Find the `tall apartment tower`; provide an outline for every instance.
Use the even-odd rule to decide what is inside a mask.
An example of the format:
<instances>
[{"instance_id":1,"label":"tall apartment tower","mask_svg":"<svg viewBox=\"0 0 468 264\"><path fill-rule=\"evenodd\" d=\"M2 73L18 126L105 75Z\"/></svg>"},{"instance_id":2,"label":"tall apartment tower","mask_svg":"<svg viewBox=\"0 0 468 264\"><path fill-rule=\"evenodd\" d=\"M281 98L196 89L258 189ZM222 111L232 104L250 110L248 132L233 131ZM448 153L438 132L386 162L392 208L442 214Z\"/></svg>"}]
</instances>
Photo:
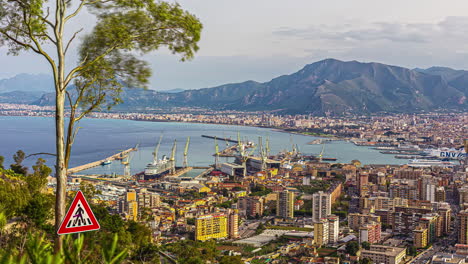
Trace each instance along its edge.
<instances>
[{"instance_id":1,"label":"tall apartment tower","mask_svg":"<svg viewBox=\"0 0 468 264\"><path fill-rule=\"evenodd\" d=\"M288 191L278 192L277 207L277 215L278 217L287 218L293 218L294 216L294 193Z\"/></svg>"},{"instance_id":2,"label":"tall apartment tower","mask_svg":"<svg viewBox=\"0 0 468 264\"><path fill-rule=\"evenodd\" d=\"M239 219L238 209L234 209L228 211L228 237L232 239L239 238L239 225L238 227Z\"/></svg>"},{"instance_id":3,"label":"tall apartment tower","mask_svg":"<svg viewBox=\"0 0 468 264\"><path fill-rule=\"evenodd\" d=\"M138 210L137 193L133 190L128 190L125 194L124 198L119 200L118 212L122 214L125 214L125 217L129 220L137 221L138 215Z\"/></svg>"},{"instance_id":4,"label":"tall apartment tower","mask_svg":"<svg viewBox=\"0 0 468 264\"><path fill-rule=\"evenodd\" d=\"M458 243L461 244L468 244L468 209L462 211L458 214L459 222L460 227L459 225Z\"/></svg>"},{"instance_id":5,"label":"tall apartment tower","mask_svg":"<svg viewBox=\"0 0 468 264\"><path fill-rule=\"evenodd\" d=\"M322 191L318 192L313 194L312 199L312 222L316 223L321 221L320 220L320 219L328 217L331 213L331 199L330 194L327 193Z\"/></svg>"},{"instance_id":6,"label":"tall apartment tower","mask_svg":"<svg viewBox=\"0 0 468 264\"><path fill-rule=\"evenodd\" d=\"M327 219L326 218L322 218L319 222L314 223L314 241L316 245L321 246L325 245L329 243L329 223Z\"/></svg>"},{"instance_id":7,"label":"tall apartment tower","mask_svg":"<svg viewBox=\"0 0 468 264\"><path fill-rule=\"evenodd\" d=\"M339 234L339 217L335 215L330 215L327 217L328 223L328 232L329 236L328 241L330 243L334 243L338 242Z\"/></svg>"}]
</instances>

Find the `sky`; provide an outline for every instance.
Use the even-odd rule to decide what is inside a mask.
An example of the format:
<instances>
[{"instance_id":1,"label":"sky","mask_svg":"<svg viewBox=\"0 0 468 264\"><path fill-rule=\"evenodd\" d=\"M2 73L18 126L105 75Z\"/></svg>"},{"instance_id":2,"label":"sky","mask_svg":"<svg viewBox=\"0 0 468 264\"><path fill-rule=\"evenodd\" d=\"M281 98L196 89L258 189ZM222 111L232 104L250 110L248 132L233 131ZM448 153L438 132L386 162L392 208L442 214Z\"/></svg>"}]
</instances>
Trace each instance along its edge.
<instances>
[{"instance_id":1,"label":"sky","mask_svg":"<svg viewBox=\"0 0 468 264\"><path fill-rule=\"evenodd\" d=\"M347 61L378 62L412 68L425 68L433 66L444 66L459 69L468 69L468 0L394 0L390 1L378 0L240 0L178 0L181 7L198 16L204 27L200 44L200 49L193 60L181 63L179 56L170 54L166 49L142 56L151 64L153 72L150 88L157 90L202 88L249 80L264 82L281 75L290 74L299 70L307 64L327 58L334 58ZM7 48L0 48L0 79L20 73L49 73L50 70L45 62L34 54L25 54L15 57L7 56ZM73 21L69 33L81 27L89 28L93 27L93 16L84 12ZM77 59L72 53L68 61L73 62Z\"/></svg>"}]
</instances>

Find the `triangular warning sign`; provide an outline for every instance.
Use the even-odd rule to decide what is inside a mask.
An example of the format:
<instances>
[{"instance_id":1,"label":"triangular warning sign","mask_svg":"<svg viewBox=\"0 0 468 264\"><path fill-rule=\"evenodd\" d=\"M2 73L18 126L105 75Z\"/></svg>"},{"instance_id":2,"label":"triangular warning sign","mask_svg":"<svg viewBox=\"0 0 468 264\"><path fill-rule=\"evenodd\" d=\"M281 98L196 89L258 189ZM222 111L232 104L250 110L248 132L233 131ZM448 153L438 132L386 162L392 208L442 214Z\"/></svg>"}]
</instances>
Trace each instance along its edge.
<instances>
[{"instance_id":1,"label":"triangular warning sign","mask_svg":"<svg viewBox=\"0 0 468 264\"><path fill-rule=\"evenodd\" d=\"M90 231L97 230L101 228L82 192L78 191L66 215L65 216L59 229L57 232L60 235Z\"/></svg>"}]
</instances>

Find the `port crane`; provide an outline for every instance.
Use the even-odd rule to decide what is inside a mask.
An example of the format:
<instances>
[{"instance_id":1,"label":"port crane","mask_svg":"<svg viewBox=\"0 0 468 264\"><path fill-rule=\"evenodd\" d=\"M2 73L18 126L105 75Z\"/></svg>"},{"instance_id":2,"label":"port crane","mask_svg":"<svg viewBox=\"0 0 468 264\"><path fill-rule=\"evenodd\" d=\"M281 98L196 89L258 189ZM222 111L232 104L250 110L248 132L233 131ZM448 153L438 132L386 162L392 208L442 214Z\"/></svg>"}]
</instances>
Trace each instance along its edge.
<instances>
[{"instance_id":1,"label":"port crane","mask_svg":"<svg viewBox=\"0 0 468 264\"><path fill-rule=\"evenodd\" d=\"M176 169L175 166L175 157L176 151L177 141L175 138L174 143L172 149L170 160L170 161L172 164L170 173L173 174L175 174Z\"/></svg>"},{"instance_id":2,"label":"port crane","mask_svg":"<svg viewBox=\"0 0 468 264\"><path fill-rule=\"evenodd\" d=\"M261 161L261 170L263 171L267 171L267 159L268 157L266 153L267 152L266 149L263 148L263 141L262 137L259 137L259 149Z\"/></svg>"},{"instance_id":3,"label":"port crane","mask_svg":"<svg viewBox=\"0 0 468 264\"><path fill-rule=\"evenodd\" d=\"M320 162L322 162L323 158L324 149L324 145L322 145L322 149L319 155L318 156L319 159L317 160Z\"/></svg>"},{"instance_id":4,"label":"port crane","mask_svg":"<svg viewBox=\"0 0 468 264\"><path fill-rule=\"evenodd\" d=\"M159 139L158 143L155 148L154 152L152 153L153 155L153 163L156 164L158 160L158 153L162 139L163 136L161 135Z\"/></svg>"},{"instance_id":5,"label":"port crane","mask_svg":"<svg viewBox=\"0 0 468 264\"><path fill-rule=\"evenodd\" d=\"M214 142L215 140L215 169L218 169L219 167L219 147L217 142L217 138L215 136Z\"/></svg>"},{"instance_id":6,"label":"port crane","mask_svg":"<svg viewBox=\"0 0 468 264\"><path fill-rule=\"evenodd\" d=\"M187 141L186 142L184 151L183 155L184 155L183 167L187 168L188 166L188 150L190 141L190 137L187 137Z\"/></svg>"},{"instance_id":7,"label":"port crane","mask_svg":"<svg viewBox=\"0 0 468 264\"><path fill-rule=\"evenodd\" d=\"M134 156L130 153L125 159L122 163L124 166L124 178L128 179L129 178L131 177L130 163L133 157Z\"/></svg>"}]
</instances>

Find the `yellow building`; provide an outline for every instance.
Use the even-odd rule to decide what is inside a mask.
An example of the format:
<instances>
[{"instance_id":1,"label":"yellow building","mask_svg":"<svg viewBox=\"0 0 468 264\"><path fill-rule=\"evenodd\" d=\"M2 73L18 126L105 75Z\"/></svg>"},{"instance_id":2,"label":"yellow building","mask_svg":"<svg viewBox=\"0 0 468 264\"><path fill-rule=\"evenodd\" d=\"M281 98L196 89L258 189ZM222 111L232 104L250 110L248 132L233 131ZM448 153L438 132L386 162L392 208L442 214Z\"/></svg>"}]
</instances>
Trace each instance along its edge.
<instances>
[{"instance_id":1,"label":"yellow building","mask_svg":"<svg viewBox=\"0 0 468 264\"><path fill-rule=\"evenodd\" d=\"M228 223L226 214L221 214L209 214L201 216L197 218L195 224L195 240L204 241L211 239L215 239L226 238L228 235Z\"/></svg>"},{"instance_id":2,"label":"yellow building","mask_svg":"<svg viewBox=\"0 0 468 264\"><path fill-rule=\"evenodd\" d=\"M425 248L428 244L428 232L427 228L422 228L424 227L420 226L413 231L414 237L414 247L419 248Z\"/></svg>"},{"instance_id":3,"label":"yellow building","mask_svg":"<svg viewBox=\"0 0 468 264\"><path fill-rule=\"evenodd\" d=\"M278 192L277 207L277 211L276 213L278 217L287 218L293 218L294 216L294 204L295 200L294 193L288 191Z\"/></svg>"},{"instance_id":4,"label":"yellow building","mask_svg":"<svg viewBox=\"0 0 468 264\"><path fill-rule=\"evenodd\" d=\"M126 193L126 203L127 215L127 219L135 221L137 221L138 213L138 209L137 194L135 191L131 191Z\"/></svg>"}]
</instances>

